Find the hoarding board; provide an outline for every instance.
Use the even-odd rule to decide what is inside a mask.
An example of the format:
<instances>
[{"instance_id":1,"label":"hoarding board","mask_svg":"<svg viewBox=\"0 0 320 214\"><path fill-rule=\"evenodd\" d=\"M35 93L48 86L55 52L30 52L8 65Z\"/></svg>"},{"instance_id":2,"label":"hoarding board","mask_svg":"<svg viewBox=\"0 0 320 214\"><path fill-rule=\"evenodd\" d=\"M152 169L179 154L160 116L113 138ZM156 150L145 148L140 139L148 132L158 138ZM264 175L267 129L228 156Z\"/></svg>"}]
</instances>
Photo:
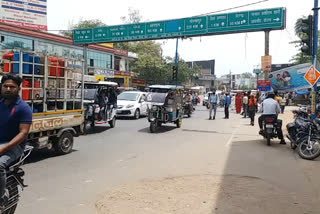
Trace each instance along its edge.
<instances>
[{"instance_id":1,"label":"hoarding board","mask_svg":"<svg viewBox=\"0 0 320 214\"><path fill-rule=\"evenodd\" d=\"M74 44L82 44L108 42L120 42L144 40L150 40L171 38L199 36L221 34L247 32L270 30L279 30L285 28L286 18L285 8L273 8L269 9L265 9L230 13L195 17L170 20L157 21L122 25L98 27L97 28L77 29L73 31Z\"/></svg>"},{"instance_id":2,"label":"hoarding board","mask_svg":"<svg viewBox=\"0 0 320 214\"><path fill-rule=\"evenodd\" d=\"M290 67L273 72L269 73L269 78L271 82L271 86L274 90L283 91L297 91L295 90L310 88L310 85L304 76L310 67L311 63L304 63L306 64L302 64Z\"/></svg>"},{"instance_id":3,"label":"hoarding board","mask_svg":"<svg viewBox=\"0 0 320 214\"><path fill-rule=\"evenodd\" d=\"M0 22L14 25L31 29L43 30L47 30L47 0L0 0Z\"/></svg>"}]
</instances>

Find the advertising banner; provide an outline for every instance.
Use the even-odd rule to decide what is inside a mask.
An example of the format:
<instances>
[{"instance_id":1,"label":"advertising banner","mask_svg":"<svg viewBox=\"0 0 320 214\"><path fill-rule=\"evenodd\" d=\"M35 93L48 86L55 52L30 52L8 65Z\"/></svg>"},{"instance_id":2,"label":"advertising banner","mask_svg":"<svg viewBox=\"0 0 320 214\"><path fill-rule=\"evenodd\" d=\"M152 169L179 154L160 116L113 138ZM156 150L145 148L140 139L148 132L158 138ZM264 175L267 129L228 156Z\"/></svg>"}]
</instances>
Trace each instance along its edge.
<instances>
[{"instance_id":1,"label":"advertising banner","mask_svg":"<svg viewBox=\"0 0 320 214\"><path fill-rule=\"evenodd\" d=\"M31 29L43 30L47 30L47 0L0 0L0 22L5 23L11 24Z\"/></svg>"},{"instance_id":2,"label":"advertising banner","mask_svg":"<svg viewBox=\"0 0 320 214\"><path fill-rule=\"evenodd\" d=\"M304 77L311 65L310 63L304 63L306 64L302 64L290 67L273 72L270 73L269 78L271 82L271 86L274 90L285 91L293 91L301 89L309 88L311 86L310 85Z\"/></svg>"}]
</instances>

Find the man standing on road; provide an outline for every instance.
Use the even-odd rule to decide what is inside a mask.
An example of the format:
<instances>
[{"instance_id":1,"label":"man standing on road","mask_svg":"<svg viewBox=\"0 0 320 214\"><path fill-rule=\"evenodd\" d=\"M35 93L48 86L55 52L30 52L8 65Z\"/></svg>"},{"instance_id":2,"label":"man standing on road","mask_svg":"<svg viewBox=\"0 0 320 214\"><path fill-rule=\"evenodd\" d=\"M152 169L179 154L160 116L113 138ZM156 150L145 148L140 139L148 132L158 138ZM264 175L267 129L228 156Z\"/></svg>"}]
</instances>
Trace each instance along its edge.
<instances>
[{"instance_id":1,"label":"man standing on road","mask_svg":"<svg viewBox=\"0 0 320 214\"><path fill-rule=\"evenodd\" d=\"M259 118L260 135L262 132L263 134L263 129L262 124L266 117L270 117L274 118L277 122L277 128L276 126L278 137L281 141L280 140L280 144L286 144L286 143L283 136L282 127L282 120L277 119L278 115L281 112L280 107L278 103L275 99L275 94L272 93L268 95L267 99L264 100L262 104L263 113L262 114Z\"/></svg>"},{"instance_id":2,"label":"man standing on road","mask_svg":"<svg viewBox=\"0 0 320 214\"><path fill-rule=\"evenodd\" d=\"M229 119L229 108L231 100L230 97L229 93L226 93L225 102L225 118L223 119Z\"/></svg>"},{"instance_id":3,"label":"man standing on road","mask_svg":"<svg viewBox=\"0 0 320 214\"><path fill-rule=\"evenodd\" d=\"M215 91L213 91L213 92L209 97L208 99L210 104L209 116L209 120L213 119L214 121L215 119L217 107L218 102L219 104L219 98ZM212 110L214 111L214 115L212 119Z\"/></svg>"},{"instance_id":4,"label":"man standing on road","mask_svg":"<svg viewBox=\"0 0 320 214\"><path fill-rule=\"evenodd\" d=\"M8 196L5 190L6 182L6 168L15 161L23 154L26 141L32 121L32 112L30 107L20 98L19 93L20 87L22 80L19 76L11 75L4 75L1 81L1 90L2 98L0 101L0 169L0 187L1 207L3 206Z\"/></svg>"},{"instance_id":5,"label":"man standing on road","mask_svg":"<svg viewBox=\"0 0 320 214\"><path fill-rule=\"evenodd\" d=\"M243 99L242 98L243 110L243 118L246 118L248 113L248 97L247 93L245 93Z\"/></svg>"}]
</instances>

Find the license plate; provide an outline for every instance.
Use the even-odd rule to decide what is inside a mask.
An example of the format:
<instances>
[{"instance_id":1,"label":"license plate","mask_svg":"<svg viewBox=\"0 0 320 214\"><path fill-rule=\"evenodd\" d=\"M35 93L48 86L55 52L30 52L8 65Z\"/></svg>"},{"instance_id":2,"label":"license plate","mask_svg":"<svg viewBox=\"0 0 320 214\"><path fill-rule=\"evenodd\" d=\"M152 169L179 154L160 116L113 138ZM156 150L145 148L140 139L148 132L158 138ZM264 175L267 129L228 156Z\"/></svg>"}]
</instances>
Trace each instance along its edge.
<instances>
[{"instance_id":1,"label":"license plate","mask_svg":"<svg viewBox=\"0 0 320 214\"><path fill-rule=\"evenodd\" d=\"M266 128L272 128L275 127L271 124L266 124Z\"/></svg>"},{"instance_id":2,"label":"license plate","mask_svg":"<svg viewBox=\"0 0 320 214\"><path fill-rule=\"evenodd\" d=\"M120 114L123 112L120 110L115 111Z\"/></svg>"}]
</instances>

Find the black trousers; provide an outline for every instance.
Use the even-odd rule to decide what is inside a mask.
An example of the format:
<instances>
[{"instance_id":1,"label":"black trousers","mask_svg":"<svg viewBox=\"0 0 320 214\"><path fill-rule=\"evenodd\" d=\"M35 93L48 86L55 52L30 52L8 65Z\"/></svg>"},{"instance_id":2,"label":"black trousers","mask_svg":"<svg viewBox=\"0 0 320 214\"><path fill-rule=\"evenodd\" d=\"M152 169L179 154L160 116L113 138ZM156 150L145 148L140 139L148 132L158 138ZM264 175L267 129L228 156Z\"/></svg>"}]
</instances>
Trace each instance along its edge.
<instances>
[{"instance_id":1,"label":"black trousers","mask_svg":"<svg viewBox=\"0 0 320 214\"><path fill-rule=\"evenodd\" d=\"M254 122L255 114L256 110L249 110L248 113L249 116L251 120L252 125Z\"/></svg>"},{"instance_id":2,"label":"black trousers","mask_svg":"<svg viewBox=\"0 0 320 214\"><path fill-rule=\"evenodd\" d=\"M275 115L261 115L258 120L259 121L259 125L260 129L262 129L262 125L264 120L265 120L265 118L269 117L273 118L277 120L277 126L276 126L278 138L282 140L283 138L284 140L282 129L282 120L276 118L278 117Z\"/></svg>"},{"instance_id":3,"label":"black trousers","mask_svg":"<svg viewBox=\"0 0 320 214\"><path fill-rule=\"evenodd\" d=\"M229 118L229 105L225 105L225 118Z\"/></svg>"}]
</instances>

